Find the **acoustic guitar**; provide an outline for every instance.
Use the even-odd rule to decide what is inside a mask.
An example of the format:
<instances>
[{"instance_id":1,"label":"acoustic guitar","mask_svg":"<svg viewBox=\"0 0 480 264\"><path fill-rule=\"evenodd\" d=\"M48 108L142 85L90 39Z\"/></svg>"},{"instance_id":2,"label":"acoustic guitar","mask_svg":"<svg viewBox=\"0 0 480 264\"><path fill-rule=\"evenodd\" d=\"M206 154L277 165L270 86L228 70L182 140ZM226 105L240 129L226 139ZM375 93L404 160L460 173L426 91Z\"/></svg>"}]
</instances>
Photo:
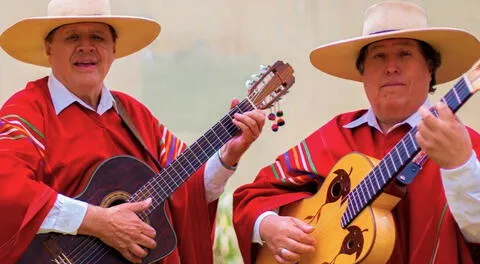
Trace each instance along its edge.
<instances>
[{"instance_id":1,"label":"acoustic guitar","mask_svg":"<svg viewBox=\"0 0 480 264\"><path fill-rule=\"evenodd\" d=\"M415 126L402 138L384 158L380 161L357 152L348 154L340 159L329 172L318 192L313 196L290 204L280 208L280 215L297 217L315 227L314 231L311 236L317 238L316 252L309 254L304 254L298 263L307 264L325 264L334 263L338 264L365 263L387 263L392 253L395 242L395 226L391 211L400 200L399 196L384 191L392 181L415 156L421 150L414 138L417 130ZM480 60L467 72L441 100L455 113L472 95L480 89ZM276 262L271 251L265 245L260 248L256 263L264 264ZM431 112L436 114L432 107Z\"/></svg>"},{"instance_id":2,"label":"acoustic guitar","mask_svg":"<svg viewBox=\"0 0 480 264\"><path fill-rule=\"evenodd\" d=\"M268 108L286 94L294 82L293 69L288 63L277 61L271 66L263 67L260 73L249 83L248 96L236 106L209 130L159 173L155 173L151 168L142 161L130 156L115 156L103 162L94 172L87 187L76 199L100 206L107 207L126 202L136 202L151 197L153 202L150 208L139 215L143 220L151 225L157 232L155 239L157 243L157 248L151 250L142 263L152 263L160 260L171 253L176 247L176 235L165 212L165 200L230 139L240 131L232 122L234 113L243 113L251 110ZM22 256L19 263L31 264L36 263L83 264L122 264L131 263L123 258L119 252L93 237L80 235L73 236L54 233L37 235Z\"/></svg>"}]
</instances>

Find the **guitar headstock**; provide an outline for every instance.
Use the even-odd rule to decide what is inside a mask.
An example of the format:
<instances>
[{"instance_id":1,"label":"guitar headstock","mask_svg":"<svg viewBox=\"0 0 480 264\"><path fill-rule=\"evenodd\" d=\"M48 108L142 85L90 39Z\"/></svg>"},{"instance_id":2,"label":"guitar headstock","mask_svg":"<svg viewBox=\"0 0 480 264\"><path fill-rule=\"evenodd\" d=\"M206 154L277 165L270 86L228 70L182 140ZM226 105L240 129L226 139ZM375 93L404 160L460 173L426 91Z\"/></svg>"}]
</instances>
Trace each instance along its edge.
<instances>
[{"instance_id":1,"label":"guitar headstock","mask_svg":"<svg viewBox=\"0 0 480 264\"><path fill-rule=\"evenodd\" d=\"M248 88L248 98L257 109L266 109L273 105L276 102L280 100L283 95L287 93L289 88L293 85L295 79L293 75L293 68L287 63L281 61L277 61L270 66L262 66L260 74L256 74L254 80L249 80L246 84Z\"/></svg>"},{"instance_id":2,"label":"guitar headstock","mask_svg":"<svg viewBox=\"0 0 480 264\"><path fill-rule=\"evenodd\" d=\"M466 74L465 74L471 85L472 93L474 93L480 90L480 60L478 60L470 69Z\"/></svg>"}]
</instances>

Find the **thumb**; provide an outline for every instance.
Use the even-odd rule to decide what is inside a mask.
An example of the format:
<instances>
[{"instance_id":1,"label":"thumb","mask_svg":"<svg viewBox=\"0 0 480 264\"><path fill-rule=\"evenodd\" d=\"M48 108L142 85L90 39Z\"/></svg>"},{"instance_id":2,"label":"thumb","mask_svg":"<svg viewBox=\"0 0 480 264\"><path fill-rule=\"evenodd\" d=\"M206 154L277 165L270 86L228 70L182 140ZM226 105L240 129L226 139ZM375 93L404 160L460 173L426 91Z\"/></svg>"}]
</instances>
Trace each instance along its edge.
<instances>
[{"instance_id":1,"label":"thumb","mask_svg":"<svg viewBox=\"0 0 480 264\"><path fill-rule=\"evenodd\" d=\"M296 218L293 218L293 220L297 227L299 227L303 232L307 233L311 233L315 228L315 227L308 224L304 222L303 221Z\"/></svg>"},{"instance_id":2,"label":"thumb","mask_svg":"<svg viewBox=\"0 0 480 264\"><path fill-rule=\"evenodd\" d=\"M151 206L152 202L152 198L148 198L142 201L136 202L130 204L130 209L135 212L140 212L145 210Z\"/></svg>"}]
</instances>

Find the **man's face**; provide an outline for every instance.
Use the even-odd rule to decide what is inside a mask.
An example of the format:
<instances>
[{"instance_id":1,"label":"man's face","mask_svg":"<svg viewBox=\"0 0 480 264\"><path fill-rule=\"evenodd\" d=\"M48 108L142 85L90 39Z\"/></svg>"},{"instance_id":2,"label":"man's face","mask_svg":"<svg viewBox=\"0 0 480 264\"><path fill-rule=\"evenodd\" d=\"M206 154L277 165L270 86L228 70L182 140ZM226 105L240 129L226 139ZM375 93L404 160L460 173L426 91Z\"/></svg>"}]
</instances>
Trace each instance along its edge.
<instances>
[{"instance_id":1,"label":"man's face","mask_svg":"<svg viewBox=\"0 0 480 264\"><path fill-rule=\"evenodd\" d=\"M54 31L50 41L45 42L47 52L52 70L57 78L71 91L88 90L92 90L101 89L105 77L114 59L115 49L115 42L111 32L109 26L103 23L75 23L61 26Z\"/></svg>"},{"instance_id":2,"label":"man's face","mask_svg":"<svg viewBox=\"0 0 480 264\"><path fill-rule=\"evenodd\" d=\"M365 58L363 78L364 88L368 99L381 125L386 122L387 124L401 122L416 111L427 98L431 77L431 73L417 41L409 39L388 39L373 43L368 46Z\"/></svg>"}]
</instances>

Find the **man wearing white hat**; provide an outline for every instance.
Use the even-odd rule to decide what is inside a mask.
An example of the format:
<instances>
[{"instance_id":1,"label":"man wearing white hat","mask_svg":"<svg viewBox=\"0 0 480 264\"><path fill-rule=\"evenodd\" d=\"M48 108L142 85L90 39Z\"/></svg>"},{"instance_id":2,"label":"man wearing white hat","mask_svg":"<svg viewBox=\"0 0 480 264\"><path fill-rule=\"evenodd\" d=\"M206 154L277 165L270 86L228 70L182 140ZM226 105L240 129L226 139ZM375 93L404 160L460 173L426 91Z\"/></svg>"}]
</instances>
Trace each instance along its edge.
<instances>
[{"instance_id":1,"label":"man wearing white hat","mask_svg":"<svg viewBox=\"0 0 480 264\"><path fill-rule=\"evenodd\" d=\"M143 193L140 199L107 208L90 204L71 198L81 194L89 183L92 172L102 161L117 155L129 155L143 161L156 171L166 167L186 148L185 143L177 138L140 103L128 95L107 89L103 82L114 60L142 49L155 39L160 31L160 24L147 18L111 15L108 0L51 0L48 7L48 16L24 19L8 28L0 37L1 47L14 58L27 63L52 68L50 76L31 82L7 101L0 111L0 157L2 168L0 175L0 211L9 213L0 219L0 263L15 263L38 233L82 234L96 237L120 252L123 257L134 263L140 263L150 249L162 246L167 241L162 236L166 230L156 230L140 219L141 212L159 204L149 198L150 193ZM258 110L235 115L232 122L241 130L218 152L196 171L166 201L167 220L173 224L175 245L160 263L212 263L212 236L217 200L241 156L259 135L264 123L264 114ZM96 251L98 247L88 250L87 243L83 243L84 254L59 253L47 263L106 263ZM108 198L114 200L125 195L119 192ZM38 262L39 255L22 263ZM54 247L49 241L50 250L58 250L59 242Z\"/></svg>"},{"instance_id":2,"label":"man wearing white hat","mask_svg":"<svg viewBox=\"0 0 480 264\"><path fill-rule=\"evenodd\" d=\"M319 70L340 78L362 82L371 108L338 115L278 158L273 164L262 169L252 183L239 187L234 194L234 224L245 264L252 263L258 257L259 263L364 263L470 263L479 259L480 227L480 135L472 129L465 127L445 104L434 105L440 116L436 119L427 109L430 105L427 94L434 91L433 85L453 80L469 69L480 56L480 44L476 37L460 29L428 27L423 9L412 3L397 1L386 1L374 5L366 10L362 36L327 44L314 49L310 55L311 63ZM418 174L403 171L398 175L416 177L406 188L392 180L404 158L403 166L411 165ZM376 168L364 156L356 154L346 155L353 152L361 153L382 161ZM371 173L362 178L359 162L365 162ZM407 158L419 150L423 150L411 164ZM399 194L384 191L382 186L393 187ZM452 93L454 101L462 96L458 93ZM469 89L461 81L457 88Z\"/></svg>"}]
</instances>

